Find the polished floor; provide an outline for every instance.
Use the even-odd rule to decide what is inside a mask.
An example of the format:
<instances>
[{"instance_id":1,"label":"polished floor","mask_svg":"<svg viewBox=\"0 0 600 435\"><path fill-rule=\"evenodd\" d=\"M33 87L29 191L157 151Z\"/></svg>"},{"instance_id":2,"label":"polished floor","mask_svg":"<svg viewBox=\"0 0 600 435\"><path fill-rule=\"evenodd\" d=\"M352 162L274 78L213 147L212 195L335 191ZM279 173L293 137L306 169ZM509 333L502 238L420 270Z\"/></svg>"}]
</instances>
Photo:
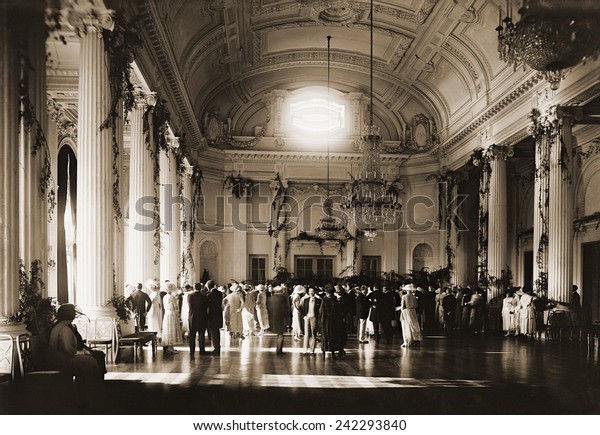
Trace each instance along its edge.
<instances>
[{"instance_id":1,"label":"polished floor","mask_svg":"<svg viewBox=\"0 0 600 435\"><path fill-rule=\"evenodd\" d=\"M55 383L26 380L19 383L0 386L0 412L6 414L252 414L518 414L600 414L600 365L597 352L575 340L551 341L501 337L497 335L446 338L434 335L426 336L419 347L400 348L400 338L395 336L393 344L359 344L353 335L349 339L346 358L339 360L331 359L329 353L324 360L319 349L314 356L303 356L302 344L286 336L283 356L275 356L275 336L249 337L244 340L232 340L224 333L221 357L196 355L191 361L186 345L177 346L179 353L169 357L159 351L154 357L149 347L144 349L142 357L134 365L130 349L122 351L116 363L109 364L105 384L82 402L57 389Z\"/></svg>"}]
</instances>

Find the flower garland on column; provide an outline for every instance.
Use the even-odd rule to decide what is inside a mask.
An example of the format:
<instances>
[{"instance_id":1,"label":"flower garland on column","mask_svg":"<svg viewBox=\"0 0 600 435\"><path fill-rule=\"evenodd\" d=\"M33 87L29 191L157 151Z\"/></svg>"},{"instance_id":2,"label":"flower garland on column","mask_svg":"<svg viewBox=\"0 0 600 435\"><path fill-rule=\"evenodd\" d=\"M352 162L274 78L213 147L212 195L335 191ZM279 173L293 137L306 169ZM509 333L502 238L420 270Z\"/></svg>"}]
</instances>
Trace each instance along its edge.
<instances>
[{"instance_id":1,"label":"flower garland on column","mask_svg":"<svg viewBox=\"0 0 600 435\"><path fill-rule=\"evenodd\" d=\"M160 176L160 150L168 152L169 148L168 139L168 131L170 116L164 100L157 97L155 106L149 106L143 116L143 127L147 149L150 153L153 163L154 195L154 220L155 224L154 231L154 236L155 256L154 263L158 264L163 247L161 239L160 210L159 178Z\"/></svg>"},{"instance_id":2,"label":"flower garland on column","mask_svg":"<svg viewBox=\"0 0 600 435\"><path fill-rule=\"evenodd\" d=\"M187 255L190 263L194 268L194 263L192 253L193 244L194 244L197 227L197 218L200 207L203 205L203 198L202 185L203 175L202 171L198 166L194 166L191 177L192 191L192 199L191 216L189 222L190 228L189 243L187 247Z\"/></svg>"},{"instance_id":3,"label":"flower garland on column","mask_svg":"<svg viewBox=\"0 0 600 435\"><path fill-rule=\"evenodd\" d=\"M280 253L280 246L278 238L280 231L284 229L287 224L287 215L282 223L279 222L282 206L286 201L287 190L288 184L282 180L279 173L277 173L275 179L270 184L271 190L275 192L271 205L272 210L274 211L275 219L274 218L275 225L274 229L271 221L268 226L268 234L275 239L274 252L274 256L273 260L274 264L273 270L277 270L281 265L282 260Z\"/></svg>"},{"instance_id":4,"label":"flower garland on column","mask_svg":"<svg viewBox=\"0 0 600 435\"><path fill-rule=\"evenodd\" d=\"M36 157L37 153L41 151L43 155L42 167L39 182L39 187L41 195L46 198L49 205L47 221L51 222L56 204L56 192L52 186L54 185L51 164L49 146L41 125L37 117L32 103L28 95L28 87L25 80L21 80L19 84L21 108L18 114L19 123L23 122L23 126L26 133L30 133L34 130L34 140L31 149L31 153L32 157Z\"/></svg>"},{"instance_id":5,"label":"flower garland on column","mask_svg":"<svg viewBox=\"0 0 600 435\"><path fill-rule=\"evenodd\" d=\"M528 130L535 140L536 153L539 157L539 161L536 164L534 176L534 181L539 187L537 207L541 223L540 235L535 260L538 267L539 275L534 279L534 284L537 290L547 294L548 278L545 261L549 242L549 234L548 217L546 211L549 204L549 193L548 176L550 169L550 162L549 158L551 145L551 141L549 137L557 126L549 116L542 116L538 109L533 109L530 115L531 123ZM545 136L547 141L542 140Z\"/></svg>"},{"instance_id":6,"label":"flower garland on column","mask_svg":"<svg viewBox=\"0 0 600 435\"><path fill-rule=\"evenodd\" d=\"M478 282L481 287L487 288L489 283L488 270L488 215L487 198L489 194L490 178L492 170L490 157L484 148L477 148L471 156L470 163L474 166L480 168L479 181L479 197L478 220Z\"/></svg>"}]
</instances>

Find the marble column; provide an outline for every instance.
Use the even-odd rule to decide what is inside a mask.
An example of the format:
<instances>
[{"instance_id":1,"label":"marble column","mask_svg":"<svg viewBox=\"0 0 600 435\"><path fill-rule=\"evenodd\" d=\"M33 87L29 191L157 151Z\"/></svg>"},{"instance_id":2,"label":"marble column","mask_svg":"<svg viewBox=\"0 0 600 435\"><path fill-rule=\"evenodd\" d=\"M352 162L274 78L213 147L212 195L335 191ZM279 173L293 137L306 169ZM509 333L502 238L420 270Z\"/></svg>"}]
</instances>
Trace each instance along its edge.
<instances>
[{"instance_id":1,"label":"marble column","mask_svg":"<svg viewBox=\"0 0 600 435\"><path fill-rule=\"evenodd\" d=\"M549 138L547 134L539 132L543 134L536 135L535 152L534 204L533 239L534 258L533 269L534 290L547 295L547 264L548 242L548 216L549 194L548 178L549 174Z\"/></svg>"},{"instance_id":2,"label":"marble column","mask_svg":"<svg viewBox=\"0 0 600 435\"><path fill-rule=\"evenodd\" d=\"M196 266L193 259L193 250L191 232L193 228L192 223L193 218L192 213L193 189L192 183L193 167L188 164L186 159L184 159L185 165L181 181L183 185L182 193L183 195L181 207L181 245L182 249L181 256L182 260L181 283L183 287L186 284L194 285L197 281L195 275L195 270Z\"/></svg>"},{"instance_id":3,"label":"marble column","mask_svg":"<svg viewBox=\"0 0 600 435\"><path fill-rule=\"evenodd\" d=\"M180 276L181 268L181 224L180 201L178 189L178 178L175 149L179 147L179 138L171 138L169 141L169 148L166 150L161 150L159 159L160 171L160 209L161 231L160 276L161 285L166 280L177 283Z\"/></svg>"},{"instance_id":4,"label":"marble column","mask_svg":"<svg viewBox=\"0 0 600 435\"><path fill-rule=\"evenodd\" d=\"M553 119L553 127L550 133L550 167L548 179L549 193L548 224L549 235L548 254L548 298L563 302L571 302L573 278L573 199L574 191L572 183L573 166L572 161L572 116L569 109L554 105L550 115Z\"/></svg>"},{"instance_id":5,"label":"marble column","mask_svg":"<svg viewBox=\"0 0 600 435\"><path fill-rule=\"evenodd\" d=\"M157 249L154 245L155 212L154 207L154 199L155 195L153 170L154 164L144 133L143 124L143 116L149 106L153 106L156 102L155 93L145 93L140 91L136 93L135 105L130 114L131 132L130 155L129 204L129 220L128 249L129 255L126 276L126 283L144 283L149 279L157 277L158 273L155 261Z\"/></svg>"},{"instance_id":6,"label":"marble column","mask_svg":"<svg viewBox=\"0 0 600 435\"><path fill-rule=\"evenodd\" d=\"M458 183L455 183L452 188L450 200L450 209L447 211L451 220L451 230L450 241L453 253L452 264L452 277L451 281L454 286L462 286L466 285L467 277L467 261L466 257L467 253L465 247L467 242L462 238L466 234L462 229L463 210L460 204L459 187Z\"/></svg>"},{"instance_id":7,"label":"marble column","mask_svg":"<svg viewBox=\"0 0 600 435\"><path fill-rule=\"evenodd\" d=\"M239 199L232 195L229 198L232 203L231 209L232 213L233 239L234 252L233 265L233 278L241 282L247 278L247 266L248 262L247 245L247 219L249 198L242 195Z\"/></svg>"},{"instance_id":8,"label":"marble column","mask_svg":"<svg viewBox=\"0 0 600 435\"><path fill-rule=\"evenodd\" d=\"M125 206L125 194L126 188L124 174L125 173L124 164L124 122L122 117L117 120L117 131L116 135L119 153L116 160L116 172L119 178L119 193L115 199L118 201L121 212L122 213L120 217L115 216L114 235L114 257L115 261L114 274L117 294L124 295L125 275ZM118 107L121 114L123 111L123 107L121 102Z\"/></svg>"},{"instance_id":9,"label":"marble column","mask_svg":"<svg viewBox=\"0 0 600 435\"><path fill-rule=\"evenodd\" d=\"M99 129L108 115L111 101L108 72L108 58L102 35L102 30L112 30L114 24L110 11L86 4L87 9L69 11L69 23L81 34L79 63L78 130L78 203L76 240L77 244L77 291L74 302L90 315L108 315L115 312L112 308L104 308L112 295L114 281L113 276L115 268L114 247L114 231L115 219L112 200L113 179L112 164L112 142L110 129Z\"/></svg>"},{"instance_id":10,"label":"marble column","mask_svg":"<svg viewBox=\"0 0 600 435\"><path fill-rule=\"evenodd\" d=\"M483 166L481 169L479 184L479 202L478 219L477 223L478 227L477 242L477 277L479 282L487 281L489 276L488 271L488 235L489 183L490 174L486 167L488 157L484 156Z\"/></svg>"},{"instance_id":11,"label":"marble column","mask_svg":"<svg viewBox=\"0 0 600 435\"><path fill-rule=\"evenodd\" d=\"M0 157L0 229L0 322L4 321L18 310L19 304L19 217L19 164L17 119L19 107L16 103L19 99L18 85L20 76L20 69L18 51L18 39L12 28L10 6L6 3L0 3Z\"/></svg>"},{"instance_id":12,"label":"marble column","mask_svg":"<svg viewBox=\"0 0 600 435\"><path fill-rule=\"evenodd\" d=\"M508 235L507 224L507 176L506 159L513 154L512 149L493 146L487 151L490 159L491 172L489 182L488 211L488 250L487 271L491 281L488 291L488 300L491 300L499 296L504 290L501 285L494 284L494 279L500 279L503 271L507 272L508 262L507 239Z\"/></svg>"}]
</instances>

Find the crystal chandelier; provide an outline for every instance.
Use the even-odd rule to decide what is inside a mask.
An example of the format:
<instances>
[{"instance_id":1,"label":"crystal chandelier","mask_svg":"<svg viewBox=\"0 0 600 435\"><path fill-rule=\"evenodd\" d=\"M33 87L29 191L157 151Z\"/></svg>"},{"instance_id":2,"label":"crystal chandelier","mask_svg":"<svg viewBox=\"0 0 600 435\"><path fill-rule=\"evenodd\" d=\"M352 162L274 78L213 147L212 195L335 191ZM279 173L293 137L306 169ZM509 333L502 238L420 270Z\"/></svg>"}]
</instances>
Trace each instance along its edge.
<instances>
[{"instance_id":1,"label":"crystal chandelier","mask_svg":"<svg viewBox=\"0 0 600 435\"><path fill-rule=\"evenodd\" d=\"M383 143L380 133L379 128L374 125L373 118L373 1L371 0L370 22L370 93L369 126L365 129L361 145L363 153L361 164L361 170L358 178L353 177L347 188L342 201L342 208L348 211L358 228L370 242L378 235L378 229L382 228L384 224L390 224L394 223L402 207L400 195L403 186L395 180L390 182L384 177L381 167L380 154Z\"/></svg>"},{"instance_id":2,"label":"crystal chandelier","mask_svg":"<svg viewBox=\"0 0 600 435\"><path fill-rule=\"evenodd\" d=\"M333 216L333 201L330 195L330 154L329 131L328 128L327 147L327 194L323 204L323 216L320 221L318 226L315 230L317 236L322 239L336 239L341 233L345 231L345 227L339 226ZM330 101L329 97L330 81L330 58L331 36L327 36L327 50L328 54L327 73L327 89L328 95L327 97L328 109ZM328 116L328 121L330 121L332 117Z\"/></svg>"},{"instance_id":3,"label":"crystal chandelier","mask_svg":"<svg viewBox=\"0 0 600 435\"><path fill-rule=\"evenodd\" d=\"M515 69L520 65L525 64L542 73L544 77L550 84L551 89L556 90L565 76L567 70L590 57L597 57L600 50L600 39L597 34L597 24L600 17L597 0L581 0L577 2L566 2L562 0L523 0L522 6L518 11L522 20L513 23L511 0L507 0L506 18L502 19L502 11L499 7L498 40L498 49L501 60L513 65Z\"/></svg>"}]
</instances>

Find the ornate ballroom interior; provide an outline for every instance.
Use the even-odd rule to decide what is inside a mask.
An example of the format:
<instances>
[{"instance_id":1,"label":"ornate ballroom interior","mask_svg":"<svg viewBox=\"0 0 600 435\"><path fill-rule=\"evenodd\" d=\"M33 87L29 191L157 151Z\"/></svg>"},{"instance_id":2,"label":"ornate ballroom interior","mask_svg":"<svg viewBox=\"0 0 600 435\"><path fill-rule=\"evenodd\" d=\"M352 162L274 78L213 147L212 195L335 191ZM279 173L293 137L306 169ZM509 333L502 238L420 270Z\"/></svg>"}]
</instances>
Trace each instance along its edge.
<instances>
[{"instance_id":1,"label":"ornate ballroom interior","mask_svg":"<svg viewBox=\"0 0 600 435\"><path fill-rule=\"evenodd\" d=\"M559 303L571 303L573 283L596 321L600 321L600 143L599 2L535 0L503 0L384 0L368 1L316 0L18 0L0 0L0 127L2 154L0 161L0 322L18 312L21 279L35 275L44 283L43 296L78 305L90 316L111 315L110 298L123 294L126 283L169 280L181 286L203 281L264 283L283 272L307 280L405 275L415 271L447 271L450 285L486 284L488 301L501 297L508 275L513 286L532 288Z\"/></svg>"}]
</instances>

